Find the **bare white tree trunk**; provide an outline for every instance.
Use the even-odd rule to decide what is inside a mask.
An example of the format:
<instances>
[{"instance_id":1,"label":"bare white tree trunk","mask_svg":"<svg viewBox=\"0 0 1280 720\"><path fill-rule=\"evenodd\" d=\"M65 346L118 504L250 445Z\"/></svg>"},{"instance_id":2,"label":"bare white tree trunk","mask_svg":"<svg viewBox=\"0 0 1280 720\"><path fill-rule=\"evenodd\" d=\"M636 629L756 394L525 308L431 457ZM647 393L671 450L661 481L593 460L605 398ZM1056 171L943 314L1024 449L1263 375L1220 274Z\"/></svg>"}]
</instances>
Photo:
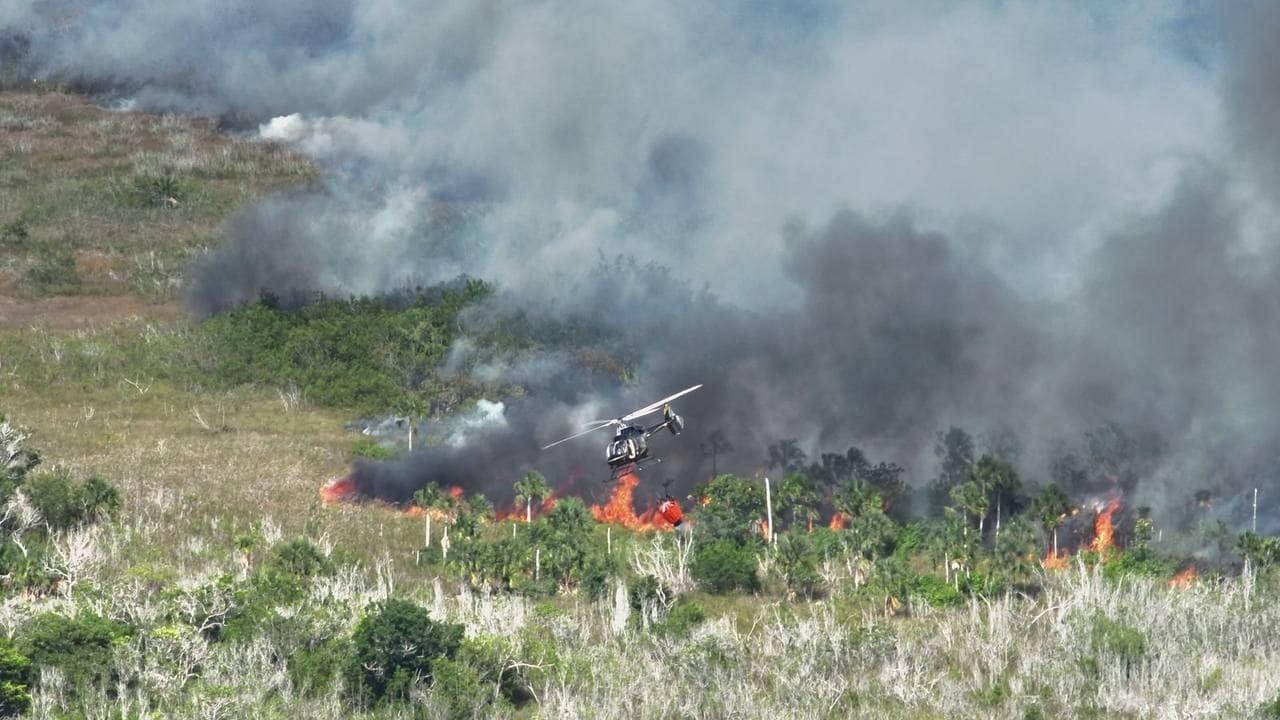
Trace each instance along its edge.
<instances>
[{"instance_id":1,"label":"bare white tree trunk","mask_svg":"<svg viewBox=\"0 0 1280 720\"><path fill-rule=\"evenodd\" d=\"M772 520L772 509L770 483L770 479L766 476L764 480L766 495L766 511L767 515L766 540L770 545L773 541L774 535Z\"/></svg>"}]
</instances>

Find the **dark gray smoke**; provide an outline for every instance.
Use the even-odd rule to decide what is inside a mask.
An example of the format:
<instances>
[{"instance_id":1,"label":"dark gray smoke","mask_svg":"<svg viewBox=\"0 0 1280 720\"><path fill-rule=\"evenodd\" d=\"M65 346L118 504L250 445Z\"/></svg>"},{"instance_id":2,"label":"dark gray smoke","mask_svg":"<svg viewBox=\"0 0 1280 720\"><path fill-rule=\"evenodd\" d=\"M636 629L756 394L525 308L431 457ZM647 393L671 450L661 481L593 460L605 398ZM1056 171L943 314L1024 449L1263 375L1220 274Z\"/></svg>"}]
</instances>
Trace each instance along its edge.
<instances>
[{"instance_id":1,"label":"dark gray smoke","mask_svg":"<svg viewBox=\"0 0 1280 720\"><path fill-rule=\"evenodd\" d=\"M541 453L536 448L592 417L613 415L694 382L708 387L679 404L691 427L685 437L654 440L666 462L649 472L686 484L710 471L699 441L721 429L737 448L718 467L754 471L771 441L794 436L809 453L861 445L873 459L896 460L920 483L935 471L931 448L936 430L958 424L995 439L1016 432L1024 474L1043 480L1064 444L1086 454L1083 432L1112 421L1145 441L1137 500L1171 514L1201 487L1229 499L1256 485L1275 496L1280 433L1274 361L1279 355L1276 225L1280 183L1280 65L1272 52L1280 11L1261 3L1220 18L1199 3L1073 6L1014 3L804 3L725 6L667 1L612 7L573 3L399 2L260 3L124 1L96 4L45 2L0 7L9 53L28 75L64 78L146 108L214 113L235 128L295 145L327 168L322 185L249 207L227 225L225 242L192 274L191 309L206 316L269 292L290 299L311 293L377 293L469 275L493 280L503 292L469 320L474 336L508 308L600 326L633 364L633 380L618 388L563 351L495 359L469 338L456 346L449 368L518 383L529 391L506 405L505 424L468 434L464 445L427 450L398 464L357 469L378 495L401 498L427 480L497 491L531 466L557 478L599 476L602 436Z\"/></svg>"}]
</instances>

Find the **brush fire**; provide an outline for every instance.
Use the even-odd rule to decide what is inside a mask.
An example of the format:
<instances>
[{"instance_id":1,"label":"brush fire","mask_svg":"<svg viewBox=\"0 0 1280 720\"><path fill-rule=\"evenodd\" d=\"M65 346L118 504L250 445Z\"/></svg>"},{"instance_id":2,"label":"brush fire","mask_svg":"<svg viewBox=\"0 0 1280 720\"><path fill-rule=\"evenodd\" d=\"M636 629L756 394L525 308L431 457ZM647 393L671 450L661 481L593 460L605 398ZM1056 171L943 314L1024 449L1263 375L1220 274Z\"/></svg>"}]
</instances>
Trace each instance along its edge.
<instances>
[{"instance_id":1,"label":"brush fire","mask_svg":"<svg viewBox=\"0 0 1280 720\"><path fill-rule=\"evenodd\" d=\"M1094 524L1094 538L1088 547L1092 551L1100 554L1104 554L1114 548L1114 526L1113 517L1122 504L1119 498L1112 498L1098 514Z\"/></svg>"},{"instance_id":2,"label":"brush fire","mask_svg":"<svg viewBox=\"0 0 1280 720\"><path fill-rule=\"evenodd\" d=\"M636 531L669 530L682 525L685 519L683 509L674 498L666 497L658 504L640 512L635 509L635 492L641 480L633 473L626 473L618 477L609 497L603 504L590 504L589 509L597 522L618 525ZM321 487L318 493L323 504L353 503L368 500L359 491L353 478L348 476L332 480ZM508 507L494 509L492 519L497 522L509 521L526 522L526 506L514 503ZM447 519L453 512L438 508L425 508L409 503L399 511L411 517L425 517L429 515L437 519ZM556 490L540 503L533 506L533 518L549 513L563 493ZM465 491L460 486L451 486L447 491L454 505L465 499ZM389 508L395 505L385 503Z\"/></svg>"},{"instance_id":3,"label":"brush fire","mask_svg":"<svg viewBox=\"0 0 1280 720\"><path fill-rule=\"evenodd\" d=\"M1168 582L1168 586L1172 588L1179 588L1183 589L1191 587L1195 582L1197 578L1197 571L1195 565L1191 565L1176 573Z\"/></svg>"},{"instance_id":4,"label":"brush fire","mask_svg":"<svg viewBox=\"0 0 1280 720\"><path fill-rule=\"evenodd\" d=\"M1096 512L1092 524L1092 535L1087 541L1078 546L1078 550L1092 552L1104 556L1116 549L1116 515L1124 505L1120 497L1113 497L1096 505ZM1060 570L1069 567L1071 553L1065 549L1057 552L1051 547L1040 561L1040 566L1046 569ZM1070 513L1061 517L1059 521L1068 521L1080 515L1080 508L1073 508Z\"/></svg>"}]
</instances>

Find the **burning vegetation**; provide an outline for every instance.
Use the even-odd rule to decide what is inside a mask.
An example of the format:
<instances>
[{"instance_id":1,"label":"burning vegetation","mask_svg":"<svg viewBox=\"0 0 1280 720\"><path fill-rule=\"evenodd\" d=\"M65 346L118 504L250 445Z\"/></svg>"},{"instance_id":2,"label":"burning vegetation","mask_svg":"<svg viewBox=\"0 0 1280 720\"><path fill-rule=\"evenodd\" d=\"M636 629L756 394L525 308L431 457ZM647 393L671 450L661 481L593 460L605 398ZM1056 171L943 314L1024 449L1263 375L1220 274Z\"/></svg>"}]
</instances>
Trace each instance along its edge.
<instances>
[{"instance_id":1,"label":"burning vegetation","mask_svg":"<svg viewBox=\"0 0 1280 720\"><path fill-rule=\"evenodd\" d=\"M634 530L665 530L670 529L674 526L659 512L657 506L648 508L638 514L636 513L634 496L636 488L639 484L639 479L633 472L625 472L618 477L609 498L604 504L591 506L591 512L597 522L618 525Z\"/></svg>"}]
</instances>

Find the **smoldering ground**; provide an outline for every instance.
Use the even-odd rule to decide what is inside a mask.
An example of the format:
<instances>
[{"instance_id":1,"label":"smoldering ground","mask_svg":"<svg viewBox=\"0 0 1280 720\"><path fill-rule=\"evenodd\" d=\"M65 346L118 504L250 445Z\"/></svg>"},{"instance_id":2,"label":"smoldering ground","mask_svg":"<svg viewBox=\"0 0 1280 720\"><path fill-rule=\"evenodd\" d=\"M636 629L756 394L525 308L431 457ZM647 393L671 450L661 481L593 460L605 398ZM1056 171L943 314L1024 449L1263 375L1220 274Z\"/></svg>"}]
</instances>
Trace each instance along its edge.
<instances>
[{"instance_id":1,"label":"smoldering ground","mask_svg":"<svg viewBox=\"0 0 1280 720\"><path fill-rule=\"evenodd\" d=\"M1043 479L1054 450L1107 420L1161 441L1144 468L1137 501L1169 505L1207 485L1227 496L1254 483L1275 489L1277 327L1274 141L1270 133L1280 73L1265 49L1278 12L1261 4L1221 18L1197 3L1056 8L1022 3L749 5L733 12L711 5L665 2L613 8L566 3L324 3L319 5L127 2L21 3L0 10L15 61L30 75L70 80L150 109L215 113L235 128L295 144L327 167L322 185L248 208L229 223L224 243L194 272L190 303L197 315L217 312L269 290L280 296L378 292L472 275L496 282L499 302L557 318L576 317L612 329L632 355L636 378L624 387L582 381L571 359L556 355L480 361L460 342L456 363L517 379L528 395L508 404L508 425L468 438L467 453L435 449L378 472L381 483L504 484L528 466L559 476L599 462L599 437L570 443L554 456L535 449L593 415L608 416L698 381L708 386L681 403L691 434L659 445L665 475L686 483L708 471L698 436L723 429L737 450L718 460L721 469L754 470L768 442L794 436L811 452L860 445L874 458L904 463L917 483L931 476L933 433L954 423L990 435L1017 430L1025 475ZM482 333L485 313L477 309L470 329Z\"/></svg>"}]
</instances>

